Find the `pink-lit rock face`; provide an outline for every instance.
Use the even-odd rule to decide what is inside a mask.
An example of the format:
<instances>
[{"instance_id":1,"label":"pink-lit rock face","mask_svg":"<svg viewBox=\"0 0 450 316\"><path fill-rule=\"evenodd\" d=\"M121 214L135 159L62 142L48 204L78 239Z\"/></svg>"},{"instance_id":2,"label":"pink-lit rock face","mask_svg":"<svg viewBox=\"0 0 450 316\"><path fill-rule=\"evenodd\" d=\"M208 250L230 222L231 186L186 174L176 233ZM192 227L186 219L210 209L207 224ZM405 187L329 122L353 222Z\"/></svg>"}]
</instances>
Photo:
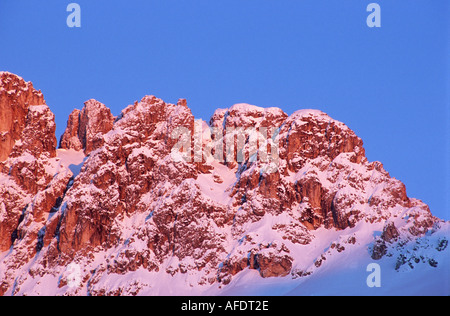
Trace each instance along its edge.
<instances>
[{"instance_id":1,"label":"pink-lit rock face","mask_svg":"<svg viewBox=\"0 0 450 316\"><path fill-rule=\"evenodd\" d=\"M0 162L7 160L18 140L23 139L27 139L27 144L21 144L21 150L32 150L36 155L45 152L54 157L55 153L54 139L54 123L50 122L53 118L51 113L47 109L43 95L40 91L35 90L31 82L25 82L22 78L7 72L0 72L0 83ZM22 135L22 133L30 133L32 128L36 128L40 135ZM44 137L42 141L39 136ZM40 107L31 107L33 106L42 106ZM29 127L27 131L24 130ZM39 148L32 148L36 146Z\"/></svg>"},{"instance_id":2,"label":"pink-lit rock face","mask_svg":"<svg viewBox=\"0 0 450 316\"><path fill-rule=\"evenodd\" d=\"M53 190L59 176L55 176L52 166L48 162L56 156L56 144L54 115L45 103L42 93L34 89L32 84L15 75L8 73L1 73L0 94L0 133L2 137L0 143L0 202L0 211L2 211L0 225L0 251L5 251L11 247L15 240L25 236L19 228L19 224L26 219L26 215L31 211L35 219L39 219L45 209L49 209L53 206L51 201L58 198L59 192L55 195ZM31 197L42 196L38 200Z\"/></svg>"},{"instance_id":3,"label":"pink-lit rock face","mask_svg":"<svg viewBox=\"0 0 450 316\"><path fill-rule=\"evenodd\" d=\"M439 237L436 247L429 246L436 234L448 235L448 225L433 216L425 203L407 196L404 184L390 176L379 162L369 162L365 156L362 140L344 124L319 111L301 110L289 116L277 108L265 109L243 103L216 112L208 123L196 121L183 98L175 106L153 96L145 96L142 100L129 106L115 120L109 109L98 101L88 100L81 111L75 110L70 116L60 143L68 162L72 151L84 151L89 157L77 167L80 172L74 175L69 165L55 157L54 118L47 106L23 105L23 126L0 166L0 294L24 294L113 295L160 294L167 288L176 288L179 294L219 292L234 284L238 274L250 271L253 275L252 284L266 278L280 278L289 282L312 274L331 263L336 270L338 263L353 257L381 260L387 256L399 256L398 269L417 264L412 252L421 247L402 248L417 240L437 253L447 251L446 238ZM256 132L261 128L276 129L270 148L277 142L278 158L275 167L273 161L252 160L244 155L244 161L224 161L212 159L212 149L226 144L225 137L239 129ZM26 86L19 78L16 85L9 83L14 77L2 74L9 85L8 100L20 100ZM207 152L201 160L181 159L173 151L183 138L189 145L182 151L191 159L198 147ZM2 128L14 131L13 107L7 116L2 113ZM434 267L440 259L434 252L420 254ZM76 284L70 267L76 266ZM210 127L219 132L212 137ZM244 148L251 137L244 137Z\"/></svg>"},{"instance_id":4,"label":"pink-lit rock face","mask_svg":"<svg viewBox=\"0 0 450 316\"><path fill-rule=\"evenodd\" d=\"M61 149L73 149L77 151L84 150L86 156L103 145L103 135L107 133L112 129L115 117L111 113L110 109L103 104L95 100L91 99L91 100L86 101L82 110L75 110L70 114L65 132L61 138L60 145Z\"/></svg>"},{"instance_id":5,"label":"pink-lit rock face","mask_svg":"<svg viewBox=\"0 0 450 316\"><path fill-rule=\"evenodd\" d=\"M80 139L79 134L80 120L80 116L81 110L75 109L69 116L66 129L60 140L60 148L65 149L72 149L76 151L80 151L84 149L82 142Z\"/></svg>"}]
</instances>

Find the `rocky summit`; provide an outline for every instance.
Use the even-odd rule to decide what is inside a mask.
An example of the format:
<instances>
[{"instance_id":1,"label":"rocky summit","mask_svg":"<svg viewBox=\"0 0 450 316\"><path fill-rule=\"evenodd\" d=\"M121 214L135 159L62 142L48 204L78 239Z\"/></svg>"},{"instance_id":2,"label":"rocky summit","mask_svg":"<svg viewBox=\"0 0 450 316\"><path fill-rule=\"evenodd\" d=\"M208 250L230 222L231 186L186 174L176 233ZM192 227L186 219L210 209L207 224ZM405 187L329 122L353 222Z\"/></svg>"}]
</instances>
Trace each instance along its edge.
<instances>
[{"instance_id":1,"label":"rocky summit","mask_svg":"<svg viewBox=\"0 0 450 316\"><path fill-rule=\"evenodd\" d=\"M289 116L280 109L241 104L216 111L209 122L196 120L184 99L173 105L152 95L126 107L116 118L105 105L95 100L88 100L82 109L71 113L58 150L55 133L55 117L46 104L42 93L16 75L2 71L0 90L0 295L242 295L271 294L275 295L346 294L370 294L372 289L366 284L366 267L371 263L379 264L385 277L384 294L418 294L424 292L450 295L449 288L441 281L448 277L450 224L433 216L428 206L421 201L408 196L405 185L389 175L380 162L371 162L366 158L362 140L344 124L317 110L300 110Z\"/></svg>"}]
</instances>

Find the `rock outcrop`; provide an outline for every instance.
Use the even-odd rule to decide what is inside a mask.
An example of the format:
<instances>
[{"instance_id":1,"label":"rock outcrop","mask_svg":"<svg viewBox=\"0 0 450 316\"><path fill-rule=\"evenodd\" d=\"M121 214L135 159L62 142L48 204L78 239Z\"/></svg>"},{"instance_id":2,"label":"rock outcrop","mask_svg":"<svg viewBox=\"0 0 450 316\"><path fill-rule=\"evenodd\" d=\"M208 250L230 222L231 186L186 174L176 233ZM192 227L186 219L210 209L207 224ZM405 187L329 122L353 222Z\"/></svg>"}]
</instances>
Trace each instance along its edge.
<instances>
[{"instance_id":1,"label":"rock outcrop","mask_svg":"<svg viewBox=\"0 0 450 316\"><path fill-rule=\"evenodd\" d=\"M7 251L11 254L9 264L1 271L3 282L0 286L0 294L4 293L6 284L13 278L13 268L19 267L27 262L44 246L45 228L53 207L62 196L72 175L69 170L62 167L56 156L56 144L54 115L45 103L42 93L33 89L32 83L27 83L20 77L7 73L2 73L0 89L0 116L3 139L0 155L3 159L0 164L0 252Z\"/></svg>"},{"instance_id":2,"label":"rock outcrop","mask_svg":"<svg viewBox=\"0 0 450 316\"><path fill-rule=\"evenodd\" d=\"M69 116L66 129L60 140L60 149L72 149L76 151L80 151L84 149L82 142L79 135L80 121L80 117L81 111L75 108Z\"/></svg>"},{"instance_id":3,"label":"rock outcrop","mask_svg":"<svg viewBox=\"0 0 450 316\"><path fill-rule=\"evenodd\" d=\"M92 99L90 100L86 101L82 110L74 110L69 117L66 130L62 136L60 142L60 148L65 149L73 149L77 151L84 150L86 155L103 146L103 136L111 130L115 119L110 110L104 104Z\"/></svg>"},{"instance_id":4,"label":"rock outcrop","mask_svg":"<svg viewBox=\"0 0 450 316\"><path fill-rule=\"evenodd\" d=\"M55 127L52 123L52 114L47 107L42 93L34 89L31 82L25 82L22 78L7 72L0 72L0 162L5 161L14 150L13 156L18 156L25 151L31 151L35 156L46 152L51 157L55 157L54 139ZM42 140L38 137L31 135L34 131L41 134ZM25 143L17 142L22 139ZM43 118L45 116L49 117Z\"/></svg>"}]
</instances>

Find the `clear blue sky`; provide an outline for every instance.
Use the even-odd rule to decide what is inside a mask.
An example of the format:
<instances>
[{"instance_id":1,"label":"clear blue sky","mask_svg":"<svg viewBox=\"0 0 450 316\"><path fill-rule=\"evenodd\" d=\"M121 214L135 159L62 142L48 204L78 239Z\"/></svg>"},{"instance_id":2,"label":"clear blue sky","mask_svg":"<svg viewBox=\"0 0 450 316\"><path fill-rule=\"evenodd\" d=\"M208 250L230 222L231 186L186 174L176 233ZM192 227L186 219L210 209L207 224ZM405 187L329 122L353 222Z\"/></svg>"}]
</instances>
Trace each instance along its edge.
<instances>
[{"instance_id":1,"label":"clear blue sky","mask_svg":"<svg viewBox=\"0 0 450 316\"><path fill-rule=\"evenodd\" d=\"M59 137L63 132L69 113L75 108L81 108L86 99L95 98L109 106L115 115L128 105L150 93L172 103L181 97L186 98L195 116L208 120L216 108L244 102L266 107L277 106L289 114L301 108L319 109L345 123L364 139L368 159L382 161L391 175L405 182L409 196L421 199L430 205L433 213L441 218L450 219L449 186L449 112L449 71L450 13L448 0L326 0L122 0L118 1L84 0L75 1L55 0L0 0L0 69L19 74L43 91L48 104L56 115ZM371 29L366 26L366 5L375 1L381 5L382 28ZM66 26L66 7L71 1L81 5L81 29L71 29Z\"/></svg>"}]
</instances>

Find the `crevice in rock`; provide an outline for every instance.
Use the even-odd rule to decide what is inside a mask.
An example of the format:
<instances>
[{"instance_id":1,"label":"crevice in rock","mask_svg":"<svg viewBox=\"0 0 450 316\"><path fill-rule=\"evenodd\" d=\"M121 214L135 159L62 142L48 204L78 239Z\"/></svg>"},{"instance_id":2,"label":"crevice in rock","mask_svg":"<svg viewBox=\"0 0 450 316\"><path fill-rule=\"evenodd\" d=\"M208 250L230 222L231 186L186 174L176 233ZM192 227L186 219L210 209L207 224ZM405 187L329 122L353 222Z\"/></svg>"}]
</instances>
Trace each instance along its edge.
<instances>
[{"instance_id":1,"label":"crevice in rock","mask_svg":"<svg viewBox=\"0 0 450 316\"><path fill-rule=\"evenodd\" d=\"M37 254L41 251L44 246L44 239L46 231L47 226L45 226L39 230L38 235L38 239L36 247L36 254Z\"/></svg>"},{"instance_id":2,"label":"crevice in rock","mask_svg":"<svg viewBox=\"0 0 450 316\"><path fill-rule=\"evenodd\" d=\"M20 225L23 221L25 217L25 214L27 210L29 205L26 205L22 212L21 216L19 218L18 223L16 228L13 232L11 236L11 246L13 246L16 240L21 238L21 236L19 236L19 227Z\"/></svg>"},{"instance_id":3,"label":"crevice in rock","mask_svg":"<svg viewBox=\"0 0 450 316\"><path fill-rule=\"evenodd\" d=\"M52 209L54 213L60 210L63 201L67 193L72 187L74 183L75 177L76 176L72 176L69 180L65 190L64 191L62 197L59 197L56 202ZM60 228L62 223L63 215L64 214L61 214L54 232L53 238L57 238L57 248L59 252L60 250L59 246L60 240L59 236L60 234Z\"/></svg>"}]
</instances>

